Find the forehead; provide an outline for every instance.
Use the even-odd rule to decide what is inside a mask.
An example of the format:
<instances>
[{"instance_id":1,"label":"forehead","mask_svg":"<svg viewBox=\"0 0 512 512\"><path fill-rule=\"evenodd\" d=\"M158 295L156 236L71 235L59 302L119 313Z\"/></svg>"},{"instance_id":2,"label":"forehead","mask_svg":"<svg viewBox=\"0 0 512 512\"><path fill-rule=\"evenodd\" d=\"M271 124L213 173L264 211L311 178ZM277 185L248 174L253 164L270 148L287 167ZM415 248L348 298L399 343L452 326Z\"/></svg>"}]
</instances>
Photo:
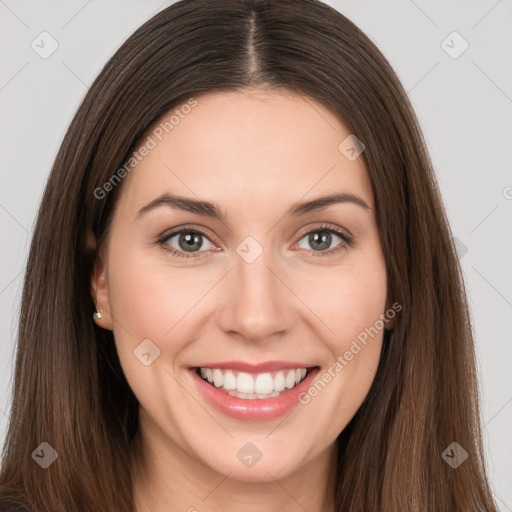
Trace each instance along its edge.
<instances>
[{"instance_id":1,"label":"forehead","mask_svg":"<svg viewBox=\"0 0 512 512\"><path fill-rule=\"evenodd\" d=\"M146 145L149 149L126 178L120 200L124 208L137 209L165 192L221 203L225 211L264 209L282 208L300 199L335 192L349 192L359 194L373 207L372 190L364 163L361 158L351 161L339 149L339 144L351 134L335 114L310 97L274 91L247 90L232 92L217 92L200 95L175 107L164 115L148 130L139 147Z\"/></svg>"}]
</instances>

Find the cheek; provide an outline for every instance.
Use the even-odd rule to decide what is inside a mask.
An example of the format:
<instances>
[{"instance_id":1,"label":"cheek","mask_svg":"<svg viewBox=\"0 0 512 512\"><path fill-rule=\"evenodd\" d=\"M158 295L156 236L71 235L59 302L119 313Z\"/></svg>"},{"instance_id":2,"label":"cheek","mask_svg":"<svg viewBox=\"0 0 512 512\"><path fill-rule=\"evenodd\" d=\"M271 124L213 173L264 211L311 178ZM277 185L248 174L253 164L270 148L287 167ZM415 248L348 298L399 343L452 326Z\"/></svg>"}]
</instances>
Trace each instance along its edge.
<instances>
[{"instance_id":1,"label":"cheek","mask_svg":"<svg viewBox=\"0 0 512 512\"><path fill-rule=\"evenodd\" d=\"M325 336L324 342L329 344L332 352L338 354L348 349L352 340L356 339L358 335L374 325L378 321L385 310L387 291L387 281L384 260L375 258L370 261L361 259L356 263L351 262L336 268L325 269L313 272L297 281L294 288L312 310L318 319L328 327L331 335Z\"/></svg>"},{"instance_id":2,"label":"cheek","mask_svg":"<svg viewBox=\"0 0 512 512\"><path fill-rule=\"evenodd\" d=\"M325 282L316 280L315 292L310 293L309 298L315 306L315 311L333 333L322 338L322 344L329 352L318 376L300 400L308 408L310 414L321 424L329 424L328 431L319 432L319 443L323 435L337 436L345 427L360 407L371 388L379 363L382 346L384 324L381 317L385 314L387 283L384 264L379 263L334 273Z\"/></svg>"},{"instance_id":3,"label":"cheek","mask_svg":"<svg viewBox=\"0 0 512 512\"><path fill-rule=\"evenodd\" d=\"M386 299L386 283L385 274L369 270L365 272L351 274L344 282L342 287L338 293L336 302L337 308L332 313L333 329L342 335L343 346L348 339L353 340L361 333L374 325L384 311Z\"/></svg>"},{"instance_id":4,"label":"cheek","mask_svg":"<svg viewBox=\"0 0 512 512\"><path fill-rule=\"evenodd\" d=\"M182 348L176 340L190 338L187 334L192 318L203 318L213 306L206 296L222 274L216 266L208 265L189 268L166 265L164 257L156 258L153 249L128 251L111 254L109 270L109 291L112 314L119 324L115 329L120 351L134 349L145 337L154 340L160 350L170 355ZM293 270L283 269L285 280L293 291L301 300L291 297L291 304L304 310L298 315L315 332L321 337L321 342L332 354L339 355L350 349L353 340L374 325L384 311L386 296L386 273L383 259L377 250L363 252L347 258L337 266L305 265ZM216 304L223 299L216 296Z\"/></svg>"},{"instance_id":5,"label":"cheek","mask_svg":"<svg viewBox=\"0 0 512 512\"><path fill-rule=\"evenodd\" d=\"M170 269L160 262L153 263L155 259L143 251L126 252L110 260L109 283L109 295L111 308L115 321L115 336L120 358L125 351L128 357L142 340L146 338L152 340L161 351L167 353L177 351L180 345L175 342L179 338L177 334L181 326L180 322L194 306L207 290L207 283L201 284L188 269Z\"/></svg>"}]
</instances>

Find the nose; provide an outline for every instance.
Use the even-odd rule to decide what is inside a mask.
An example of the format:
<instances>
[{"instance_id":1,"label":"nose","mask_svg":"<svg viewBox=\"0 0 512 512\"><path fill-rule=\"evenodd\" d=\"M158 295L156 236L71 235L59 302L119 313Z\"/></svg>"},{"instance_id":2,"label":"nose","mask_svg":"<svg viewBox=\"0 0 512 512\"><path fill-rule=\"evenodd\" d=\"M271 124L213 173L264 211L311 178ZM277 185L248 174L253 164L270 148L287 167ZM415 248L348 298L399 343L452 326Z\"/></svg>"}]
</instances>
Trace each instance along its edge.
<instances>
[{"instance_id":1,"label":"nose","mask_svg":"<svg viewBox=\"0 0 512 512\"><path fill-rule=\"evenodd\" d=\"M218 320L219 326L224 332L249 341L261 341L283 335L290 330L296 319L295 307L297 300L293 293L287 285L283 270L272 259L270 250L266 250L254 261L249 263L235 253L234 258L234 266L225 279Z\"/></svg>"}]
</instances>

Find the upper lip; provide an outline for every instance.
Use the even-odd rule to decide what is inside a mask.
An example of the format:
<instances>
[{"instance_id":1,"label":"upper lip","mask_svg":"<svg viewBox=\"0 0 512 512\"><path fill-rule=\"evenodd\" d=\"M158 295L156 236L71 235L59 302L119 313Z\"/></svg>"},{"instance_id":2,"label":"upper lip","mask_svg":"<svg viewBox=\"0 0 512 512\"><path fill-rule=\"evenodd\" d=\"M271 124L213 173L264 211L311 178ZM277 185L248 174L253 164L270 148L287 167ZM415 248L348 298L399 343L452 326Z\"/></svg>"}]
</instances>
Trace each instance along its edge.
<instances>
[{"instance_id":1,"label":"upper lip","mask_svg":"<svg viewBox=\"0 0 512 512\"><path fill-rule=\"evenodd\" d=\"M223 362L217 362L204 364L193 367L194 368L226 369L236 370L237 371L251 373L262 373L290 369L305 368L307 369L315 367L315 365L292 361L268 361L255 364L242 361L225 361Z\"/></svg>"}]
</instances>

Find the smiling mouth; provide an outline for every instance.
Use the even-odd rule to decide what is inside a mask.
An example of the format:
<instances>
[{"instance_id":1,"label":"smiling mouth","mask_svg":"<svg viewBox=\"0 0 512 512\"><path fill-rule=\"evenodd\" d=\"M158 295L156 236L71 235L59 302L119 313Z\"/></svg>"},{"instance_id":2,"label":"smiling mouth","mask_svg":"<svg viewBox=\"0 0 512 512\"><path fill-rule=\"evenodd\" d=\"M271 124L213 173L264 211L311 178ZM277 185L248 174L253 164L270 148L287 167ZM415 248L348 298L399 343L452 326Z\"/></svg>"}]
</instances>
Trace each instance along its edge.
<instances>
[{"instance_id":1,"label":"smiling mouth","mask_svg":"<svg viewBox=\"0 0 512 512\"><path fill-rule=\"evenodd\" d=\"M251 373L228 369L197 367L196 374L213 387L234 397L244 399L264 399L273 398L285 393L300 384L307 376L310 372L318 367L314 367L292 368L269 372Z\"/></svg>"}]
</instances>

